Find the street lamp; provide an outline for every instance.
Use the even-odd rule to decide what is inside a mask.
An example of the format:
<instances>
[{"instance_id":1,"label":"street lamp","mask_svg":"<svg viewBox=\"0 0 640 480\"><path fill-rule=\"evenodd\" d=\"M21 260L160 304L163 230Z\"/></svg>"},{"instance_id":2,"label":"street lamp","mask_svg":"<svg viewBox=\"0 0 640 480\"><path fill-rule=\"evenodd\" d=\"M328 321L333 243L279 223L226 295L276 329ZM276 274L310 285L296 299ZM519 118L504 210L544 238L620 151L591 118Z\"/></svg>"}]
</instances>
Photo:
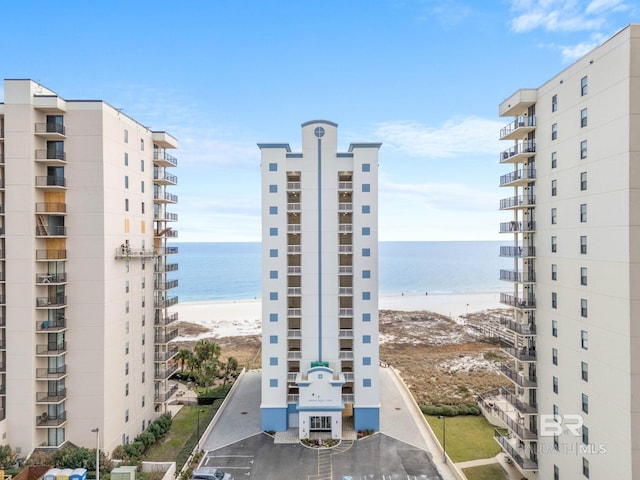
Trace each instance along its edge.
<instances>
[{"instance_id":1,"label":"street lamp","mask_svg":"<svg viewBox=\"0 0 640 480\"><path fill-rule=\"evenodd\" d=\"M99 480L99 431L99 427L95 427L97 428L91 430L91 432L96 433L96 463L95 461L96 467L95 465L96 471L96 480Z\"/></svg>"},{"instance_id":2,"label":"street lamp","mask_svg":"<svg viewBox=\"0 0 640 480\"><path fill-rule=\"evenodd\" d=\"M446 417L442 415L438 417L443 420L443 463L447 463L446 450Z\"/></svg>"},{"instance_id":3,"label":"street lamp","mask_svg":"<svg viewBox=\"0 0 640 480\"><path fill-rule=\"evenodd\" d=\"M197 439L196 450L199 450L200 434L200 421L199 416L200 418L200 413L206 411L203 409L198 409L197 414Z\"/></svg>"}]
</instances>

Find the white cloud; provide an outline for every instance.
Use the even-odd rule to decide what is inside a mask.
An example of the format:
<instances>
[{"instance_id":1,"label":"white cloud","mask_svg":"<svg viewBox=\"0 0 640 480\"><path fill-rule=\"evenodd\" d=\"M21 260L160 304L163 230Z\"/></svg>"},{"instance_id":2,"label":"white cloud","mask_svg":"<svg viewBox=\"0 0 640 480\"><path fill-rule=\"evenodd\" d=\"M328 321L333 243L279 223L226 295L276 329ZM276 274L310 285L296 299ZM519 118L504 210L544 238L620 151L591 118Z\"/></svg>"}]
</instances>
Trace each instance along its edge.
<instances>
[{"instance_id":1,"label":"white cloud","mask_svg":"<svg viewBox=\"0 0 640 480\"><path fill-rule=\"evenodd\" d=\"M468 117L462 119L450 120L437 127L430 127L419 123L409 122L392 122L376 124L371 137L381 140L385 147L404 152L410 155L432 158L447 158L462 154L493 154L500 151L500 144L497 138L497 133L503 124L497 121L490 120L477 117Z\"/></svg>"},{"instance_id":2,"label":"white cloud","mask_svg":"<svg viewBox=\"0 0 640 480\"><path fill-rule=\"evenodd\" d=\"M568 46L556 45L552 45L553 48L560 50L563 60L567 63L574 61L582 57L602 43L608 37L598 33L591 36L589 41L579 43L575 45Z\"/></svg>"}]
</instances>

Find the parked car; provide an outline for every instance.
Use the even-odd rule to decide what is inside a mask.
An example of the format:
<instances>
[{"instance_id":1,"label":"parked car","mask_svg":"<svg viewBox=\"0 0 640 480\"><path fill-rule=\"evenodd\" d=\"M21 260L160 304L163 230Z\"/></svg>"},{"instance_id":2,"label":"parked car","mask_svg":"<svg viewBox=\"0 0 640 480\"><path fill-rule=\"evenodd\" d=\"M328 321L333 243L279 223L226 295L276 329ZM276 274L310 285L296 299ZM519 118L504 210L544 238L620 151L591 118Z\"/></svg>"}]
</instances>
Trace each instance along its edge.
<instances>
[{"instance_id":1,"label":"parked car","mask_svg":"<svg viewBox=\"0 0 640 480\"><path fill-rule=\"evenodd\" d=\"M233 476L231 474L223 472L222 470L210 467L203 467L197 469L193 471L190 477L190 480L233 480Z\"/></svg>"}]
</instances>

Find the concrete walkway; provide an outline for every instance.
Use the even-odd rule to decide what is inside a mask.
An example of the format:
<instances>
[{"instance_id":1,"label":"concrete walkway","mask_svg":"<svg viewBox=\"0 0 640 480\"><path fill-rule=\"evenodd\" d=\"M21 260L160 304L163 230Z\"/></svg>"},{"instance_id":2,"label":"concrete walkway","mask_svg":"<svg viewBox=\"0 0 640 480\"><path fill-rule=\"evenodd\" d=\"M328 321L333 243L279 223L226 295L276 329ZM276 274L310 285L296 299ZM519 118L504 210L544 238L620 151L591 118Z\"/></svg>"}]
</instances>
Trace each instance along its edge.
<instances>
[{"instance_id":1,"label":"concrete walkway","mask_svg":"<svg viewBox=\"0 0 640 480\"><path fill-rule=\"evenodd\" d=\"M484 459L480 459L463 462L459 462L454 465L461 470L467 468L486 465L496 464L500 464L507 473L509 480L522 480L522 475L514 465L507 463L505 454L502 452L493 457Z\"/></svg>"}]
</instances>

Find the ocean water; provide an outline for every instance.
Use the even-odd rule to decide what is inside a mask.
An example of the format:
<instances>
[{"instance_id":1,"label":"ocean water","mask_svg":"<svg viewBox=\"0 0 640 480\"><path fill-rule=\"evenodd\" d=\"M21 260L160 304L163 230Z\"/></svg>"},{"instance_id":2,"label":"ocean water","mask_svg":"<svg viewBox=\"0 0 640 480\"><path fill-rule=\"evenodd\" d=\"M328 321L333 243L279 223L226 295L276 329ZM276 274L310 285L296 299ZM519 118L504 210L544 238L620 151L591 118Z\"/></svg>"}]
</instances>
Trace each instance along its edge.
<instances>
[{"instance_id":1,"label":"ocean water","mask_svg":"<svg viewBox=\"0 0 640 480\"><path fill-rule=\"evenodd\" d=\"M499 269L511 267L512 260L498 257L500 241L456 241L452 242L379 242L379 294L422 293L498 292L505 289L505 283L498 280ZM177 256L179 285L176 292L181 302L235 300L259 298L261 294L261 257L260 242L250 243L176 243L180 250Z\"/></svg>"}]
</instances>

